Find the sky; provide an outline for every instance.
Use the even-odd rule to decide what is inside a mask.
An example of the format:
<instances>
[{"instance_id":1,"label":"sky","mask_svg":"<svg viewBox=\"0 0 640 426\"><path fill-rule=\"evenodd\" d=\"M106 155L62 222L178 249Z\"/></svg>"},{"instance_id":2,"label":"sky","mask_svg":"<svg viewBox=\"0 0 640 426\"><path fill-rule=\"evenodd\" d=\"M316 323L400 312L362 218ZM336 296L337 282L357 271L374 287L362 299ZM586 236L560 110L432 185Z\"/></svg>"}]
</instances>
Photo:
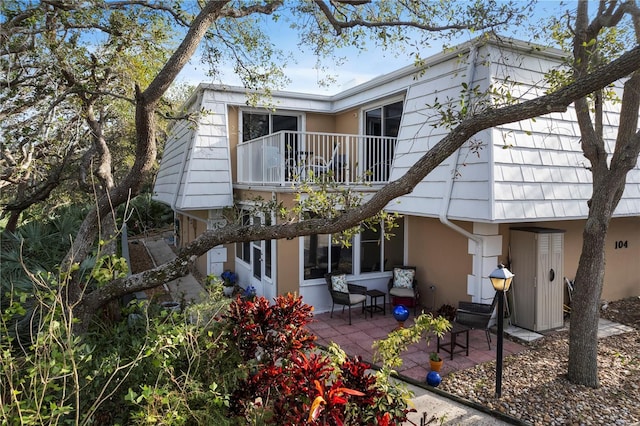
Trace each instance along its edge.
<instances>
[{"instance_id":1,"label":"sky","mask_svg":"<svg viewBox=\"0 0 640 426\"><path fill-rule=\"evenodd\" d=\"M298 38L296 33L285 25L279 25L269 32L272 40L285 50L295 52L298 63L289 65L286 69L286 73L291 81L283 90L328 95L334 94L370 80L376 77L396 70L413 63L413 59L409 55L409 51L404 55L397 56L392 53L370 48L363 52L358 52L354 49L343 49L338 51L338 55L348 57L347 61L338 69L334 67L330 70L336 78L336 82L326 88L317 83L322 76L314 67L316 63L316 59L312 53L301 51L297 45ZM197 54L179 76L177 81L195 85L202 82L209 83L220 83L237 86L241 86L241 82L234 74L232 68L223 68L220 80L214 81L206 75L206 65L201 63ZM556 0L539 0L533 20L541 22L551 14L566 10L567 6ZM441 46L435 41L433 46L420 52L424 58L441 52ZM505 34L525 40L531 34L518 34L516 28L513 34ZM462 43L476 36L476 34L464 36L458 40L456 44Z\"/></svg>"},{"instance_id":2,"label":"sky","mask_svg":"<svg viewBox=\"0 0 640 426\"><path fill-rule=\"evenodd\" d=\"M338 68L330 67L332 73L336 78L336 83L326 87L319 85L318 81L323 77L315 67L316 59L312 53L300 51L297 45L297 34L288 28L272 38L286 51L295 51L297 63L289 65L286 69L286 73L291 82L282 90L329 95L368 81L380 75L396 70L412 63L412 59L407 56L403 57L395 57L390 53L376 50L372 51L358 52L354 49L338 51L338 55L348 57L347 61ZM201 82L213 82L211 78L206 75L206 65L201 63L197 54L179 76L178 80L195 85ZM231 67L223 68L221 82L228 85L242 86L240 80L236 77ZM433 49L433 53L437 53L437 49Z\"/></svg>"}]
</instances>

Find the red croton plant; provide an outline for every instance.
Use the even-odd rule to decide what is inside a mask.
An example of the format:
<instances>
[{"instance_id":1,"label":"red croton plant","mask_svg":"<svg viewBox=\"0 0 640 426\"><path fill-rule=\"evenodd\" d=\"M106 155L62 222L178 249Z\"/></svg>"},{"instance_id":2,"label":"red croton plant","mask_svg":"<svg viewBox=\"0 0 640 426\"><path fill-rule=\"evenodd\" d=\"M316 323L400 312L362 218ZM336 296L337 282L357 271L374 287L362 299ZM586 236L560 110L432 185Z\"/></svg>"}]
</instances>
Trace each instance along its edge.
<instances>
[{"instance_id":1,"label":"red croton plant","mask_svg":"<svg viewBox=\"0 0 640 426\"><path fill-rule=\"evenodd\" d=\"M236 346L242 360L249 373L232 394L230 404L231 414L247 420L259 416L263 422L281 425L340 425L347 424L370 425L389 425L402 423L411 410L407 409L406 401L400 398L389 398L382 386L378 386L376 375L371 373L370 366L358 357L351 358L346 356L333 357L313 344L316 338L305 326L313 320L312 308L302 302L302 298L291 295L277 297L272 305L262 296L252 301L239 298L232 302L228 312L221 318L228 323L228 336Z\"/></svg>"}]
</instances>

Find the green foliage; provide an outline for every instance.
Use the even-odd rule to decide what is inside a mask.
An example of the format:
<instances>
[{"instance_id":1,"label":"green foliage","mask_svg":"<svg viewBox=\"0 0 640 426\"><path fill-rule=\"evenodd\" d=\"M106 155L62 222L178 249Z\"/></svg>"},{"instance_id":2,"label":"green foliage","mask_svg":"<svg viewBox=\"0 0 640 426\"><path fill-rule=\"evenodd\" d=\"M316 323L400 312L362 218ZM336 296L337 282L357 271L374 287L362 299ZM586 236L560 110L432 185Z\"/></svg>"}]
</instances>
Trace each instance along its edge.
<instances>
[{"instance_id":1,"label":"green foliage","mask_svg":"<svg viewBox=\"0 0 640 426\"><path fill-rule=\"evenodd\" d=\"M91 274L92 278L96 280L98 286L104 286L113 280L125 277L128 271L128 265L126 259L123 258L116 255L111 255L109 256L103 256L98 258Z\"/></svg>"},{"instance_id":2,"label":"green foliage","mask_svg":"<svg viewBox=\"0 0 640 426\"><path fill-rule=\"evenodd\" d=\"M401 366L402 362L400 355L411 344L416 343L425 338L427 344L432 334L442 337L444 333L451 328L450 322L445 318L441 316L435 317L429 313L424 313L416 317L413 326L398 328L391 332L387 338L374 342L374 362L378 361L382 361L384 367L393 368Z\"/></svg>"},{"instance_id":3,"label":"green foliage","mask_svg":"<svg viewBox=\"0 0 640 426\"><path fill-rule=\"evenodd\" d=\"M300 218L304 219L317 218L333 219L338 217L345 211L356 208L364 202L364 193L353 188L341 186L330 180L323 180L312 176L309 180L302 182L297 189L294 206L289 213L288 220L296 220L293 218ZM350 246L354 236L368 229L375 232L380 225L384 226L384 235L387 240L393 236L393 229L398 227L397 221L401 216L396 213L391 213L381 209L376 214L363 221L357 226L332 234L332 242L346 247Z\"/></svg>"},{"instance_id":4,"label":"green foliage","mask_svg":"<svg viewBox=\"0 0 640 426\"><path fill-rule=\"evenodd\" d=\"M42 214L37 217L30 218L21 226L17 228L15 233L4 232L0 234L1 241L0 248L0 262L2 266L0 272L2 293L10 291L12 288L25 290L31 288L32 282L26 271L35 274L44 271L52 271L66 253L86 211L85 207L75 206L65 206L47 215Z\"/></svg>"},{"instance_id":5,"label":"green foliage","mask_svg":"<svg viewBox=\"0 0 640 426\"><path fill-rule=\"evenodd\" d=\"M479 85L471 86L468 83L462 82L457 98L448 97L442 100L435 97L433 103L425 105L426 109L431 112L428 121L432 127L437 128L441 127L450 130L459 125L464 119L492 108L498 108L516 104L520 99L511 92L520 84L513 81L509 76L505 76L500 81L483 88Z\"/></svg>"},{"instance_id":6,"label":"green foliage","mask_svg":"<svg viewBox=\"0 0 640 426\"><path fill-rule=\"evenodd\" d=\"M11 292L8 305L2 312L0 351L0 422L4 424L128 424L143 423L184 424L187 420L201 424L221 424L228 397L220 389L209 369L207 353L214 351L221 360L225 352L217 346L212 319L228 304L222 299L211 299L198 307L192 307L183 315L170 312L153 305L133 304L125 309L128 320L113 324L94 324L88 333L80 337L73 334L73 308L67 310L59 291L60 285L52 274L46 278L32 277L37 283L33 295L37 303L30 318L34 329L28 336L12 333L14 317L24 315L25 293ZM233 364L227 364L225 371L232 376L235 371Z\"/></svg>"},{"instance_id":7,"label":"green foliage","mask_svg":"<svg viewBox=\"0 0 640 426\"><path fill-rule=\"evenodd\" d=\"M290 8L290 26L298 31L301 47L309 47L319 58L317 68L329 83L331 75L320 63L320 59L333 59L335 66L337 70L346 57L337 55L337 48L349 47L353 51L357 52L369 49L385 49L397 56L405 55L415 58L418 65L423 64L421 53L435 42L446 47L448 43L460 37L470 37L485 32L505 33L523 24L528 18L533 9L533 4L526 2L491 0L487 1L465 2L421 1L403 2L386 1L380 2L333 2L331 6L333 14L332 21L311 3L301 2L296 6ZM395 23L388 26L384 23Z\"/></svg>"},{"instance_id":8,"label":"green foliage","mask_svg":"<svg viewBox=\"0 0 640 426\"><path fill-rule=\"evenodd\" d=\"M87 334L73 335L73 307L65 307L59 288L67 283L50 274L45 278L32 276L37 282L34 293L37 307L31 317L34 328L26 338L11 333L13 318L25 314L26 293L11 292L9 305L3 310L0 331L5 338L0 343L0 383L1 389L0 422L11 425L62 424L214 424L218 425L274 422L278 424L398 424L406 419L409 391L390 382L388 369L372 374L369 364L348 356L334 344L325 354L313 346L315 338L305 326L312 320L311 307L292 295L277 298L272 305L263 297L250 301L239 298L231 303L220 294L187 308L181 313L142 303L132 303L123 310L125 321L115 323L94 323ZM121 274L119 259L108 257L97 261L98 269Z\"/></svg>"},{"instance_id":9,"label":"green foliage","mask_svg":"<svg viewBox=\"0 0 640 426\"><path fill-rule=\"evenodd\" d=\"M34 277L39 280L34 296L38 303L38 308L32 314L31 319L34 329L31 336L24 337L13 334L11 325L15 316L25 314L23 293L13 292L9 299L11 303L3 310L0 331L4 338L0 342L0 381L3 394L0 412L3 424L55 424L68 420L73 420L77 423L79 416L77 402L78 390L90 381L90 377L78 374L77 363L82 361L91 362L93 354L94 346L71 333L73 321L62 313L63 309L62 301L57 292L57 284L49 275L48 280Z\"/></svg>"},{"instance_id":10,"label":"green foliage","mask_svg":"<svg viewBox=\"0 0 640 426\"><path fill-rule=\"evenodd\" d=\"M132 199L128 205L121 207L118 211L120 216L126 216L128 226L127 230L129 235L140 235L154 229L161 229L173 224L174 214L170 207L165 204L152 200L152 193L143 193Z\"/></svg>"},{"instance_id":11,"label":"green foliage","mask_svg":"<svg viewBox=\"0 0 640 426\"><path fill-rule=\"evenodd\" d=\"M82 203L105 185L104 181L98 182L96 168L117 183L128 173L135 158L136 136L134 102L136 87L147 87L170 56L176 45L174 20L160 12L165 8L116 7L95 3L43 6L37 2L8 0L0 3L0 13L7 28L6 48L2 53L3 74L10 83L0 92L3 120L0 126L0 137L5 155L1 161L3 170L3 190L0 196L11 212L28 216L35 210L54 208L65 202ZM160 116L172 116L177 109L169 101L158 103L157 110ZM155 129L160 135L166 127L166 121L158 120ZM104 159L110 159L112 164L98 165Z\"/></svg>"},{"instance_id":12,"label":"green foliage","mask_svg":"<svg viewBox=\"0 0 640 426\"><path fill-rule=\"evenodd\" d=\"M628 50L628 47L637 44L633 20L630 16L624 17L624 6L620 6L616 11L613 7L606 13L602 9L598 12L600 22L594 28L598 27L598 33L590 32L592 39L580 41L583 34L576 35L574 28L575 24L570 22L575 16L555 16L551 18L549 38L567 53L562 66L548 71L545 75L545 79L549 86L547 93L550 93L574 81L582 75L576 75L576 69L582 69L581 73L593 71L602 65L612 61ZM599 97L614 103L620 102L618 95L613 89L613 85L602 89L601 94L591 94L588 98L593 107ZM575 57L574 44L577 40L586 53L584 57ZM611 12L618 17L604 17Z\"/></svg>"},{"instance_id":13,"label":"green foliage","mask_svg":"<svg viewBox=\"0 0 640 426\"><path fill-rule=\"evenodd\" d=\"M36 217L30 218L13 233L4 231L1 235L0 260L2 265L0 269L2 304L4 308L7 303L7 296L13 291L28 291L35 285L39 285L37 281L39 275L46 276L49 271L55 271L71 246L74 237L87 210L84 206L65 206L51 212L47 215L41 214ZM94 256L87 257L79 266L81 277L85 275L86 283L90 289L97 285L102 286L106 285L114 279L124 277L128 269L125 260L115 255L103 257L97 256L94 252Z\"/></svg>"}]
</instances>

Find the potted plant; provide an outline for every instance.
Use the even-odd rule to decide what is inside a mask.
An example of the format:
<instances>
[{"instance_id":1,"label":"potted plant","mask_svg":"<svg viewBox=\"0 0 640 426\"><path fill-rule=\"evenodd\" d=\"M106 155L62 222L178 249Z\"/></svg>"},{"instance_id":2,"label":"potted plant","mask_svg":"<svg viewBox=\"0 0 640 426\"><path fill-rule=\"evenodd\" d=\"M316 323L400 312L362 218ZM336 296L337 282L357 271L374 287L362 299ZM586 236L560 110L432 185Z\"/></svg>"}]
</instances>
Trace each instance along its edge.
<instances>
[{"instance_id":1,"label":"potted plant","mask_svg":"<svg viewBox=\"0 0 640 426\"><path fill-rule=\"evenodd\" d=\"M441 358L437 352L431 352L429 357L430 363L430 367L431 371L439 372L442 367L443 363L443 359Z\"/></svg>"},{"instance_id":2,"label":"potted plant","mask_svg":"<svg viewBox=\"0 0 640 426\"><path fill-rule=\"evenodd\" d=\"M456 315L456 311L457 311L456 307L453 306L448 304L443 304L436 312L436 316L441 316L445 318L449 321L453 321Z\"/></svg>"},{"instance_id":3,"label":"potted plant","mask_svg":"<svg viewBox=\"0 0 640 426\"><path fill-rule=\"evenodd\" d=\"M223 292L225 296L230 297L233 293L237 279L237 274L229 270L225 270L221 275L221 280L222 278L224 289L223 287Z\"/></svg>"},{"instance_id":4,"label":"potted plant","mask_svg":"<svg viewBox=\"0 0 640 426\"><path fill-rule=\"evenodd\" d=\"M255 299L256 295L256 290L254 286L250 285L245 289L244 289L242 297L246 300L252 301Z\"/></svg>"}]
</instances>

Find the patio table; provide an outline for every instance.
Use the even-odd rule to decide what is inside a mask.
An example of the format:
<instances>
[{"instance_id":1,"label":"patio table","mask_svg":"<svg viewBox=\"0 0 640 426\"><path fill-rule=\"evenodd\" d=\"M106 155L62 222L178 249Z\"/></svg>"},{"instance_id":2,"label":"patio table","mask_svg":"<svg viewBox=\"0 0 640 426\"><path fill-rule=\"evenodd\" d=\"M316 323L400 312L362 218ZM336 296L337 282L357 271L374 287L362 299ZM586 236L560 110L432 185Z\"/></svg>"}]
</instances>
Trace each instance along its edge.
<instances>
[{"instance_id":1,"label":"patio table","mask_svg":"<svg viewBox=\"0 0 640 426\"><path fill-rule=\"evenodd\" d=\"M453 322L451 330L448 332L451 338L447 341L441 341L441 337L437 336L437 353L441 349L450 354L450 359L452 360L455 353L459 353L466 352L467 357L469 354L469 327ZM464 345L458 338L462 333L465 337Z\"/></svg>"},{"instance_id":2,"label":"patio table","mask_svg":"<svg viewBox=\"0 0 640 426\"><path fill-rule=\"evenodd\" d=\"M372 318L374 312L382 311L385 316L386 314L386 293L375 289L365 291L366 295L370 297L370 303L364 308L369 311ZM377 299L382 296L382 305L379 305Z\"/></svg>"}]
</instances>

